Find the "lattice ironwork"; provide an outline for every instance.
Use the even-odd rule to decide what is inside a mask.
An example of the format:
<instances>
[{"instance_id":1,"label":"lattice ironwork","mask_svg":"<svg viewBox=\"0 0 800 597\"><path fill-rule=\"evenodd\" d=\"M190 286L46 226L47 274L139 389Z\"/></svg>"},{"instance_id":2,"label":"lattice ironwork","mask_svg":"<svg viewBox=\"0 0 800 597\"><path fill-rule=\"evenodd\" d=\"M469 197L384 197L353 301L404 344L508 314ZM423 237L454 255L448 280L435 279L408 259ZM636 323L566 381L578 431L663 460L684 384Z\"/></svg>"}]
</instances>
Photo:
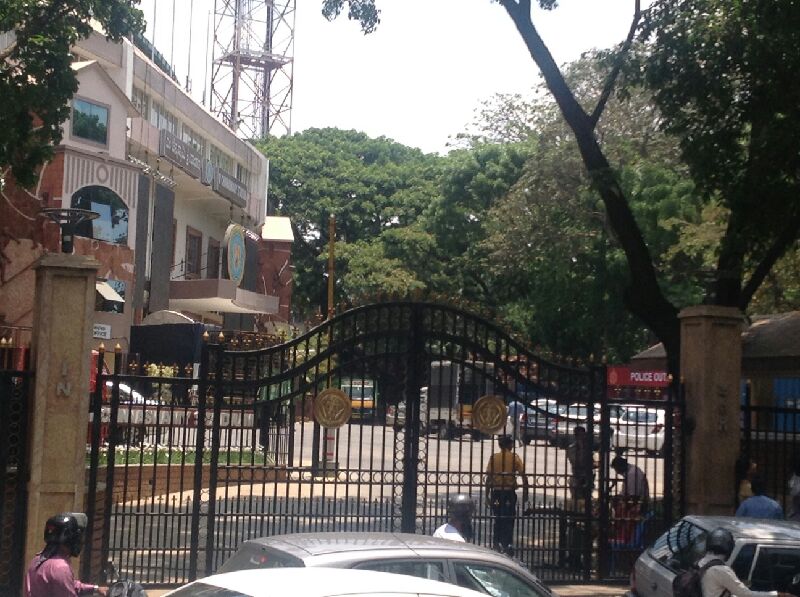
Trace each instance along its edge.
<instances>
[{"instance_id":1,"label":"lattice ironwork","mask_svg":"<svg viewBox=\"0 0 800 597\"><path fill-rule=\"evenodd\" d=\"M486 436L472 422L472 405L485 394L500 396L508 406L509 419L504 432L512 436L530 492L528 504L518 503L514 529L516 556L547 581L575 581L601 575L614 576L625 569L618 547L631 518L597 527L618 500L619 489L609 465L612 458L611 402L606 398L605 367L554 362L539 356L488 320L451 306L398 300L355 308L285 341L217 343L212 336L203 351L198 377L145 377L116 366L114 374L100 376L97 388L111 380L113 389L106 403L98 392L94 400L93 468L112 490L105 493L104 557L113 557L127 576L149 584L172 584L214 572L247 538L302 531L402 531L428 534L445 521L447 499L455 493L469 493L478 502L474 541L491 547L496 540L485 473L490 456L498 450L495 437ZM674 484L664 473L671 456L631 453L628 460L644 468L652 481L653 529L667 523ZM351 419L337 430L324 429L314 420L312 405L320 392L337 387L350 396ZM574 459L570 451L576 425L585 426L594 449L583 452L581 466L596 470L585 495L575 490ZM140 392L147 402L139 406L125 402L123 384ZM673 410L672 402L651 403L636 399L639 408ZM599 550L592 549L593 537L600 537ZM101 468L102 454L113 466ZM149 462L148 449L160 462ZM158 537L144 545L142 537ZM124 534L136 528L133 539Z\"/></svg>"}]
</instances>

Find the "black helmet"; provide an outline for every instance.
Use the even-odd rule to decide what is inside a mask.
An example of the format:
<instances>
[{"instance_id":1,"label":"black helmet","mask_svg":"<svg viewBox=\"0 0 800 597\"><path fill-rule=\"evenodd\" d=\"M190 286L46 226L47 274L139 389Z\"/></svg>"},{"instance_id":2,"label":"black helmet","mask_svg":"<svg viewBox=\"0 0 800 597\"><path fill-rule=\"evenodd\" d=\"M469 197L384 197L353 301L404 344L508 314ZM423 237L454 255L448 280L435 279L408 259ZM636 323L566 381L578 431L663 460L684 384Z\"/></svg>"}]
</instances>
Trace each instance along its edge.
<instances>
[{"instance_id":1,"label":"black helmet","mask_svg":"<svg viewBox=\"0 0 800 597\"><path fill-rule=\"evenodd\" d=\"M68 547L72 556L78 556L82 548L83 535L87 522L87 518L85 514L81 513L62 513L48 519L45 526L44 535L44 540L48 546L64 545Z\"/></svg>"},{"instance_id":2,"label":"black helmet","mask_svg":"<svg viewBox=\"0 0 800 597\"><path fill-rule=\"evenodd\" d=\"M469 494L455 494L448 499L448 508L450 515L457 516L471 516L475 509L475 503Z\"/></svg>"},{"instance_id":3,"label":"black helmet","mask_svg":"<svg viewBox=\"0 0 800 597\"><path fill-rule=\"evenodd\" d=\"M735 546L735 542L731 532L723 528L717 528L709 534L706 540L706 551L723 556L726 558L730 556Z\"/></svg>"}]
</instances>

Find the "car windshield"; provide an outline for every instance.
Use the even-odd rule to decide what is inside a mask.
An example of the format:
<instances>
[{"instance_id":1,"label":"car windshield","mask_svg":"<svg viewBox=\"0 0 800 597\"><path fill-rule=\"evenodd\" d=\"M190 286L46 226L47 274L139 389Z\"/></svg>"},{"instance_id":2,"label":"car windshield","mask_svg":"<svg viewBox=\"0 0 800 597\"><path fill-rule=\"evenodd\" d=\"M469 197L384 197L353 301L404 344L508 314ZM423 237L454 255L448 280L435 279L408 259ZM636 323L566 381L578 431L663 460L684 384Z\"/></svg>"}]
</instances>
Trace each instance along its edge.
<instances>
[{"instance_id":1,"label":"car windshield","mask_svg":"<svg viewBox=\"0 0 800 597\"><path fill-rule=\"evenodd\" d=\"M697 560L705 551L705 539L706 531L700 527L683 519L656 540L649 552L653 558L672 567L685 569Z\"/></svg>"},{"instance_id":2,"label":"car windshield","mask_svg":"<svg viewBox=\"0 0 800 597\"><path fill-rule=\"evenodd\" d=\"M193 583L193 584L174 591L171 595L177 597L252 597L252 594L223 588L203 583Z\"/></svg>"},{"instance_id":3,"label":"car windshield","mask_svg":"<svg viewBox=\"0 0 800 597\"><path fill-rule=\"evenodd\" d=\"M656 423L658 418L656 412L648 411L636 409L626 411L622 417L623 421L638 423Z\"/></svg>"}]
</instances>

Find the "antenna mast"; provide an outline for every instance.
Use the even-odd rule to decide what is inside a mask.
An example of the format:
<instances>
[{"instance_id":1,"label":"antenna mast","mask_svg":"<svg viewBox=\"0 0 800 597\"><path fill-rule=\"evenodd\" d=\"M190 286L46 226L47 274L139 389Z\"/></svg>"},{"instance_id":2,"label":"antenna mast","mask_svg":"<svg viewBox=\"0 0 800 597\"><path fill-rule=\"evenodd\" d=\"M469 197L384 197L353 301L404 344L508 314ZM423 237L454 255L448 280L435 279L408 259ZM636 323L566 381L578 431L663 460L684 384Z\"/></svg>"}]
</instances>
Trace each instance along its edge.
<instances>
[{"instance_id":1,"label":"antenna mast","mask_svg":"<svg viewBox=\"0 0 800 597\"><path fill-rule=\"evenodd\" d=\"M296 0L214 0L214 27L212 43L210 110L242 137L252 139L291 133L291 114L293 83L293 61Z\"/></svg>"}]
</instances>

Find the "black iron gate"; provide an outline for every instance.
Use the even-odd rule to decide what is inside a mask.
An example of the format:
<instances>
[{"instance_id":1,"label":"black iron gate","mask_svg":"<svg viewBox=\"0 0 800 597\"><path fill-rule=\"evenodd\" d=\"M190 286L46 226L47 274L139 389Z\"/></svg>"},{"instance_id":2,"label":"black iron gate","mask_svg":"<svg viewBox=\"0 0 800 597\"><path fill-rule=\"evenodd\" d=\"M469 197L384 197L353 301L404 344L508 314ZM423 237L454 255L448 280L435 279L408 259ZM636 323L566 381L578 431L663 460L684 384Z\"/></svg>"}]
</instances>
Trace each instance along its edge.
<instances>
[{"instance_id":1,"label":"black iron gate","mask_svg":"<svg viewBox=\"0 0 800 597\"><path fill-rule=\"evenodd\" d=\"M397 531L429 534L444 521L448 496L467 492L478 502L474 542L492 547L496 542L485 471L498 442L475 425L473 408L483 396L500 396L509 415L501 432L512 436L524 467L529 499L515 508L513 546L516 556L545 580L563 582L627 574L628 561L644 540L671 520L672 472L672 402L637 400L644 419L626 422L630 430L650 431L649 411L663 411L660 443L650 454L628 451L628 462L650 477L649 494L639 507L618 508L626 491L610 468L614 404L606 399L605 366L545 361L487 320L452 307L414 301L367 305L346 312L293 339L261 348L224 336L208 339L196 377L161 369L156 376L144 376L145 365L118 358L113 375L99 375L94 401L89 505L94 523L86 572L96 572L104 559L111 559L130 576L151 585L170 585L213 572L247 538L303 531ZM352 414L340 428L323 428L314 414L315 400L331 387L344 391ZM584 427L590 449L575 449L575 430ZM110 396L102 396L109 380Z\"/></svg>"},{"instance_id":2,"label":"black iron gate","mask_svg":"<svg viewBox=\"0 0 800 597\"><path fill-rule=\"evenodd\" d=\"M29 402L33 373L27 370L27 350L2 346L0 350L0 595L21 595L24 551L27 495L27 435Z\"/></svg>"}]
</instances>

